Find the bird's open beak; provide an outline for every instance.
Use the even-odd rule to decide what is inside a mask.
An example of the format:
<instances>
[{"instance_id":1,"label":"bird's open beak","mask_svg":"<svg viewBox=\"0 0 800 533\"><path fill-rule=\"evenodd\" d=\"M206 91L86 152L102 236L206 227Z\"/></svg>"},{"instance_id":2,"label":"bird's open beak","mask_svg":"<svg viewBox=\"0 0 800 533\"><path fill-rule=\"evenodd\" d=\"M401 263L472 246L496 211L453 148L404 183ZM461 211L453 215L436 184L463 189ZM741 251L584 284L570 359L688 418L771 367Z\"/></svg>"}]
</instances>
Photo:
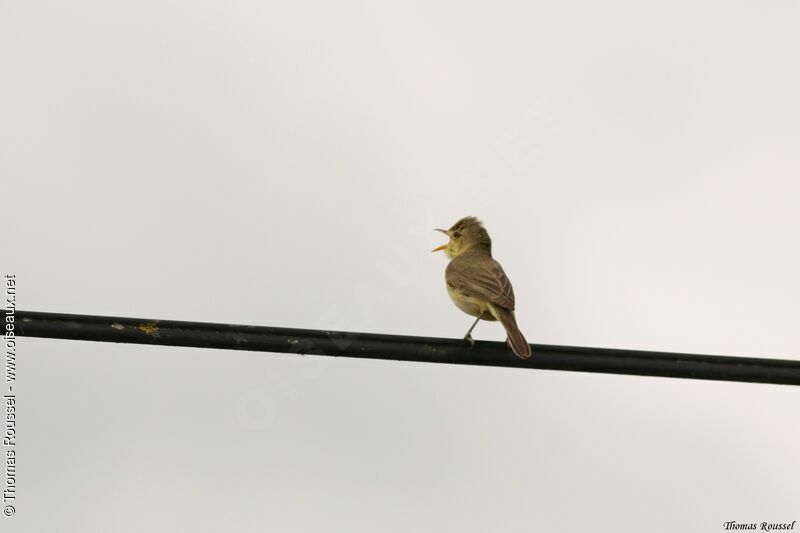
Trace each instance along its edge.
<instances>
[{"instance_id":1,"label":"bird's open beak","mask_svg":"<svg viewBox=\"0 0 800 533\"><path fill-rule=\"evenodd\" d=\"M441 251L447 248L448 244L444 244L432 250L432 252ZM443 233L449 236L448 231L443 229L440 229L436 228L435 231L438 231Z\"/></svg>"}]
</instances>

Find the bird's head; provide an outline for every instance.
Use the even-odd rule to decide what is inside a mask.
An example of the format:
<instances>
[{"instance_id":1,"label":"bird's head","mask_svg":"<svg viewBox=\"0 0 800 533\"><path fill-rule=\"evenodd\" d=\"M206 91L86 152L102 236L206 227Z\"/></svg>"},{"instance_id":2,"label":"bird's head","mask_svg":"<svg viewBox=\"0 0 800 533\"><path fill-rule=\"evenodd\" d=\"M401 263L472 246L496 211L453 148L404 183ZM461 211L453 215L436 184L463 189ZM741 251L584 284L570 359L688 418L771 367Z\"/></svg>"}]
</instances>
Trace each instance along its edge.
<instances>
[{"instance_id":1,"label":"bird's head","mask_svg":"<svg viewBox=\"0 0 800 533\"><path fill-rule=\"evenodd\" d=\"M486 230L480 220L472 216L467 216L456 222L449 230L437 229L435 230L446 234L449 238L449 242L434 249L433 252L443 250L449 259L456 257L468 249L474 246L481 246L491 252L491 240Z\"/></svg>"}]
</instances>

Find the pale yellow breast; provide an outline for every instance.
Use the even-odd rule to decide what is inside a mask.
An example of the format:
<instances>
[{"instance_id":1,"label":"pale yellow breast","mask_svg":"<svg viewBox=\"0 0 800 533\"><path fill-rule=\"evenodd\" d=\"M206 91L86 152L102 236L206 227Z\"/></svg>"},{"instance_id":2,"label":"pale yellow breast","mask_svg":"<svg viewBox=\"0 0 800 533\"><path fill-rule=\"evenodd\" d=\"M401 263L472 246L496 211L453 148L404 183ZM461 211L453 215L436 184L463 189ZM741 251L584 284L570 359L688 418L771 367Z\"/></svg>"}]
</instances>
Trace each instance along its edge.
<instances>
[{"instance_id":1,"label":"pale yellow breast","mask_svg":"<svg viewBox=\"0 0 800 533\"><path fill-rule=\"evenodd\" d=\"M480 317L484 320L496 320L490 311L490 305L488 301L468 295L461 290L452 288L448 286L447 289L449 296L457 307L464 312L472 316Z\"/></svg>"}]
</instances>

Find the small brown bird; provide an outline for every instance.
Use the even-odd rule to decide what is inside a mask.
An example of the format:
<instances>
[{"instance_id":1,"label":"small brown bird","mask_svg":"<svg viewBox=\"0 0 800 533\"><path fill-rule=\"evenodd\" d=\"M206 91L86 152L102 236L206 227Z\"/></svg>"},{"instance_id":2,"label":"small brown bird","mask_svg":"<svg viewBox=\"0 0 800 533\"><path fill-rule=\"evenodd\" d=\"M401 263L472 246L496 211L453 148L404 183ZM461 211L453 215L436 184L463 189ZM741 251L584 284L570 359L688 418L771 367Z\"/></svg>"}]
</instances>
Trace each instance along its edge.
<instances>
[{"instance_id":1,"label":"small brown bird","mask_svg":"<svg viewBox=\"0 0 800 533\"><path fill-rule=\"evenodd\" d=\"M491 255L491 240L486 230L477 218L470 216L461 219L448 230L435 229L448 235L449 242L432 250L433 252L444 250L450 261L445 272L445 279L448 293L457 307L468 314L477 317L464 338L474 345L471 333L478 321L482 319L492 321L499 320L507 332L508 343L515 354L524 359L531 357L531 349L516 323L514 312L515 300L512 286L501 266Z\"/></svg>"}]
</instances>

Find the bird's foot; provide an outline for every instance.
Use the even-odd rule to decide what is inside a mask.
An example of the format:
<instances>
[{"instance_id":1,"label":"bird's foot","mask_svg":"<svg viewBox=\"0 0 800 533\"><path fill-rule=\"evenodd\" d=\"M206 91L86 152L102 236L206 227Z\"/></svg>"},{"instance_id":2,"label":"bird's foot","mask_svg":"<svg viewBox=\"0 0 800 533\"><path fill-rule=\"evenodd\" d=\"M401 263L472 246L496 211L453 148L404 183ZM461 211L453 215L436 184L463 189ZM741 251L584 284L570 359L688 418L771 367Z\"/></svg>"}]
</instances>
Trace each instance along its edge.
<instances>
[{"instance_id":1,"label":"bird's foot","mask_svg":"<svg viewBox=\"0 0 800 533\"><path fill-rule=\"evenodd\" d=\"M467 334L464 338L464 340L468 341L470 343L470 347L473 348L474 348L475 344L475 342L471 335L469 334Z\"/></svg>"}]
</instances>

